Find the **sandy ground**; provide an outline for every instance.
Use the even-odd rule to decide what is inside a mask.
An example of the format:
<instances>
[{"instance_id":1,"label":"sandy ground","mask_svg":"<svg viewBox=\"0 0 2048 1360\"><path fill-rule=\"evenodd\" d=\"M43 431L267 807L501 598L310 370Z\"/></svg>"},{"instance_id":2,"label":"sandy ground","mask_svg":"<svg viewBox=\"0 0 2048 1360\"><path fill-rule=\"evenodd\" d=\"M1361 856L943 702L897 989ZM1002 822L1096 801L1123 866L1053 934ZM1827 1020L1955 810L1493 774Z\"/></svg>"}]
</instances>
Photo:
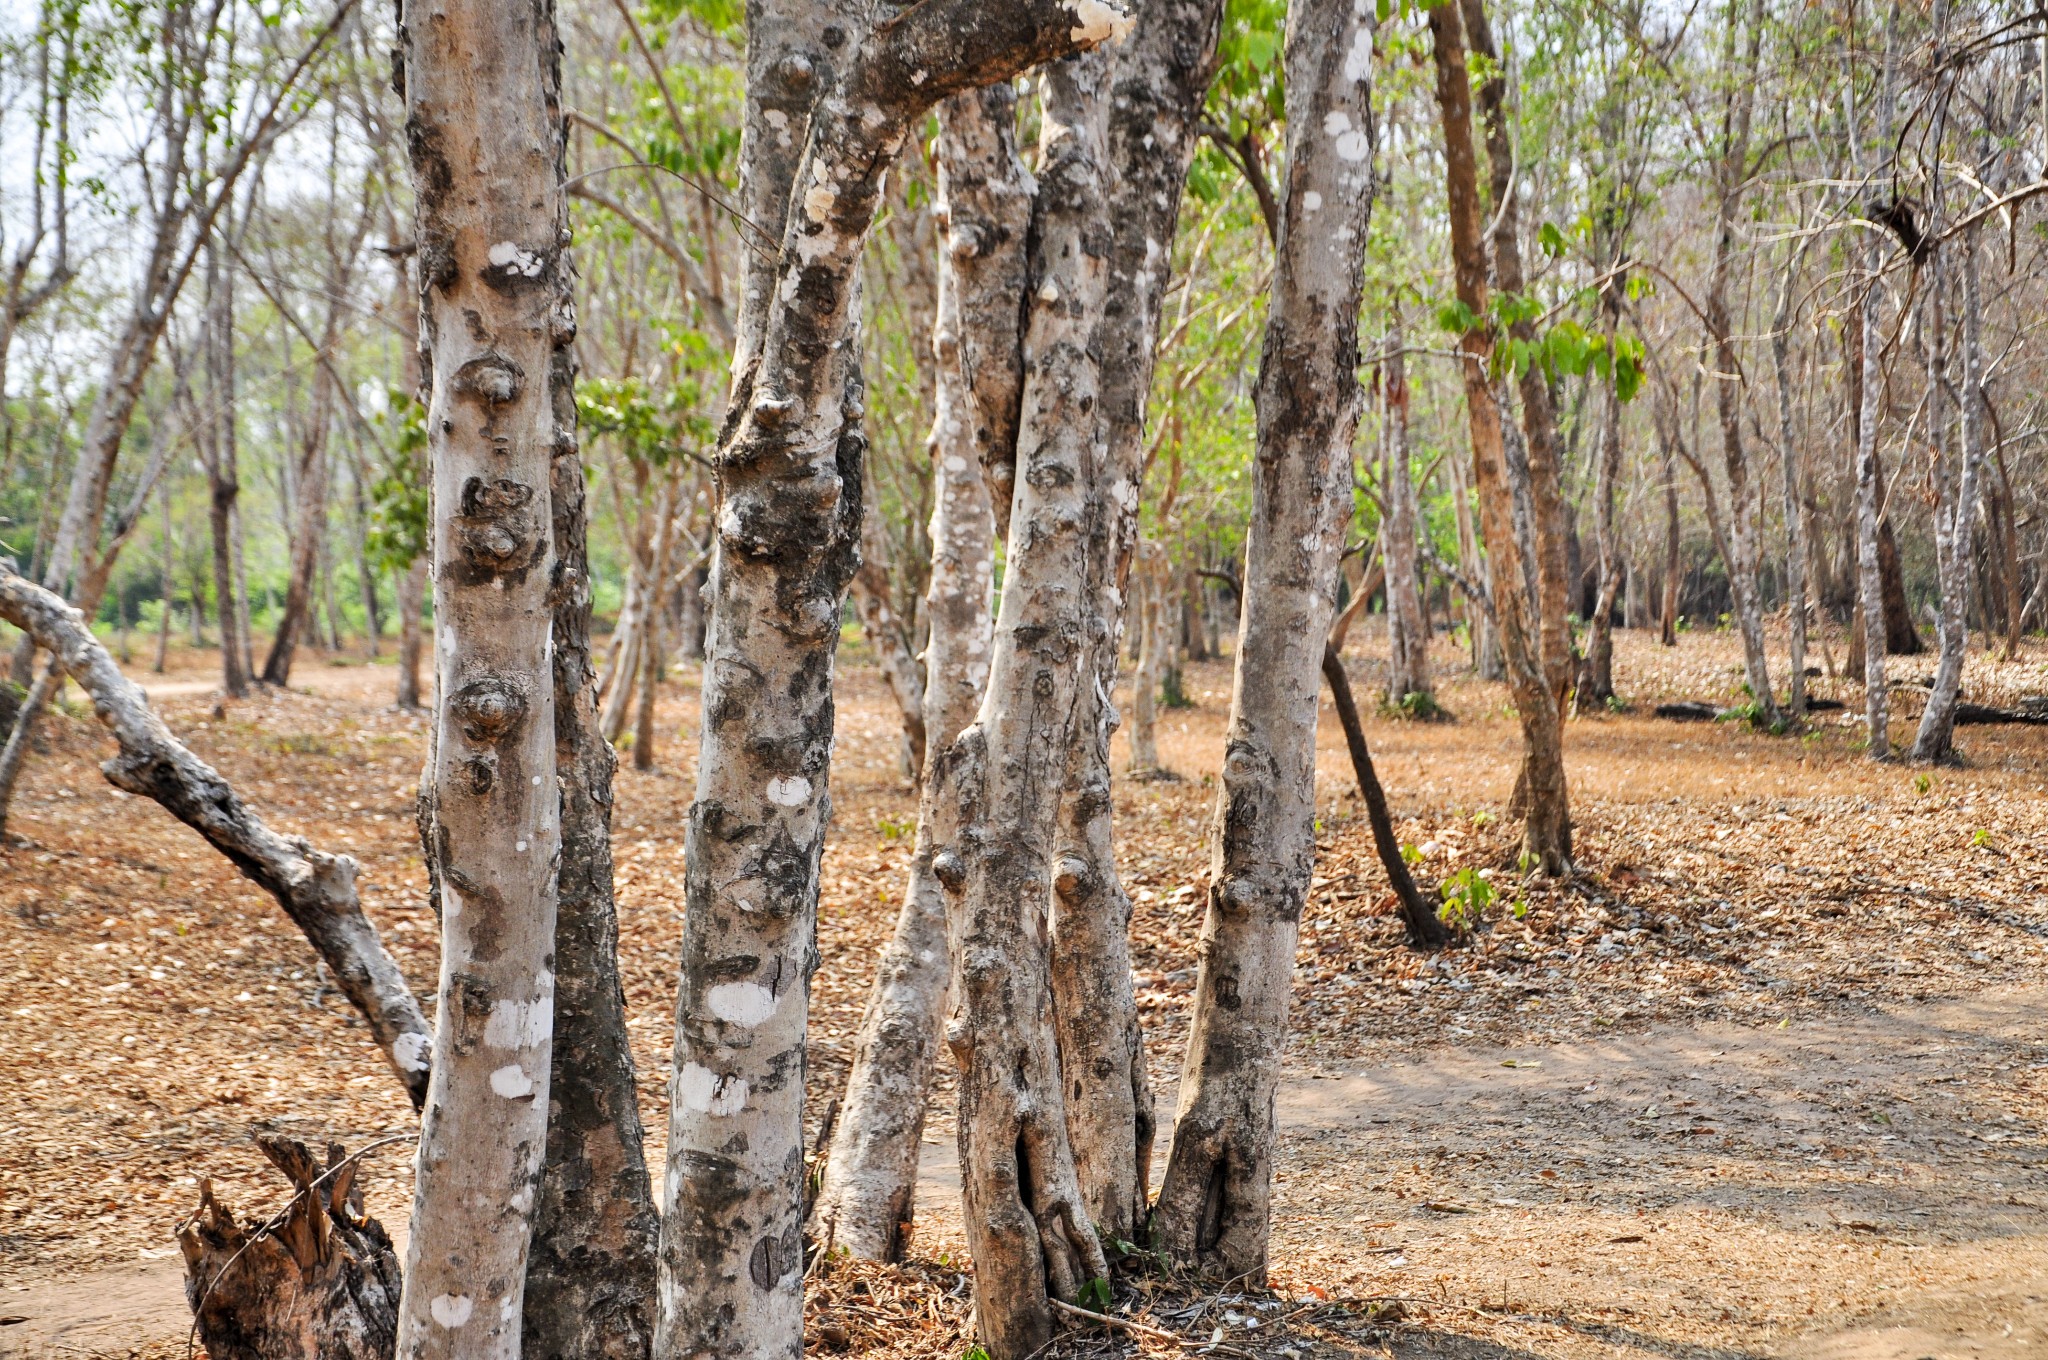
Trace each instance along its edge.
<instances>
[{"instance_id":1,"label":"sandy ground","mask_svg":"<svg viewBox=\"0 0 2048 1360\"><path fill-rule=\"evenodd\" d=\"M1321 734L1322 855L1297 978L1296 1029L1284 1077L1274 1277L1286 1287L1404 1300L1405 1313L1357 1352L1476 1357L2013 1357L2048 1353L2048 1197L2040 978L2048 920L2048 733L1970 728L1961 769L1872 767L1839 714L1801 740L1610 713L1577 721L1568 734L1584 876L1565 888L1515 884L1499 811L1512 780L1516 736L1499 689L1459 679L1444 686L1455 724L1371 723L1383 778L1429 878L1486 866L1501 889L1473 946L1433 960L1400 947L1331 720ZM250 1213L278 1199L245 1139L253 1126L357 1143L410 1122L403 1099L285 921L183 828L97 779L105 742L80 712L31 769L0 868L0 1042L0 1356L171 1353L185 1325L170 1231L205 1174ZM302 665L293 689L216 709L201 653L148 680L174 726L276 821L364 859L367 905L422 990L434 966L409 807L423 725L385 707L389 668ZM834 1090L907 856L913 801L897 770L887 699L855 651L846 669L814 1019L817 1097ZM1197 707L1163 716L1162 754L1184 780L1122 789L1119 828L1154 1075L1167 1112L1185 1020L1212 769L1220 755L1229 673L1213 663L1190 673ZM656 1146L680 902L680 811L687 805L695 678L682 667L663 706L667 748L653 773L621 771L618 824L623 968ZM1618 671L1630 699L1728 698L1739 678L1733 639L1706 635L1670 652L1625 636ZM928 1140L919 1254L958 1263L944 1094ZM1973 698L2048 690L2039 654L2003 667L1973 663ZM404 1158L384 1154L372 1175L372 1209L404 1222ZM1370 639L1353 669L1369 685Z\"/></svg>"}]
</instances>

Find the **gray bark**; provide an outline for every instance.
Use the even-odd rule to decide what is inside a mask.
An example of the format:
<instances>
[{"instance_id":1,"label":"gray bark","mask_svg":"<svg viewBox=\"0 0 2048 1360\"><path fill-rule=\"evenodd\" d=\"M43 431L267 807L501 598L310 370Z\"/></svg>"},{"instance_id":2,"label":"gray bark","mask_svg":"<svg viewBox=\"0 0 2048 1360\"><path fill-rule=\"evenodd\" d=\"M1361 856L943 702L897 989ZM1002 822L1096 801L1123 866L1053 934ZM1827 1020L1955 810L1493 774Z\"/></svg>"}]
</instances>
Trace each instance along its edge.
<instances>
[{"instance_id":1,"label":"gray bark","mask_svg":"<svg viewBox=\"0 0 2048 1360\"><path fill-rule=\"evenodd\" d=\"M902 910L882 958L856 1041L847 1087L812 1214L812 1232L821 1249L877 1260L901 1260L910 1239L920 1145L938 1051L939 1027L949 969L945 892L933 869L935 843L957 834L957 810L933 795L932 765L974 718L989 671L995 531L977 445L977 426L984 427L964 360L971 350L1000 375L1019 367L1001 360L1002 351L1022 352L1015 291L1006 310L988 292L1021 275L1025 234L990 225L987 187L1013 184L1015 90L1004 84L952 97L940 109L938 225L943 234L933 346L936 375L931 446L936 494L930 534L934 555L926 602L930 625L922 700L926 751L918 831ZM975 326L996 328L969 340L966 332Z\"/></svg>"},{"instance_id":2,"label":"gray bark","mask_svg":"<svg viewBox=\"0 0 2048 1360\"><path fill-rule=\"evenodd\" d=\"M1277 1129L1274 1106L1299 924L1313 869L1315 740L1321 664L1332 618L1343 534L1351 512L1350 449L1359 415L1357 321L1373 192L1373 124L1368 81L1374 59L1370 10L1339 0L1307 0L1290 8L1287 33L1288 167L1257 392L1258 444L1231 717L1212 830L1210 884L1189 1040L1171 1151L1153 1220L1161 1246L1178 1262L1210 1278L1264 1277Z\"/></svg>"},{"instance_id":3,"label":"gray bark","mask_svg":"<svg viewBox=\"0 0 2048 1360\"><path fill-rule=\"evenodd\" d=\"M553 438L550 484L555 570L552 625L555 754L560 793L561 855L555 947L556 998L546 1155L527 1270L521 1349L532 1360L644 1360L650 1354L655 1320L655 1256L660 1228L646 1163L635 1070L619 973L610 832L615 755L599 733L590 642L591 605L586 487L576 427L571 349L557 347L550 368Z\"/></svg>"},{"instance_id":4,"label":"gray bark","mask_svg":"<svg viewBox=\"0 0 2048 1360\"><path fill-rule=\"evenodd\" d=\"M1065 791L1055 887L1052 982L1068 1093L1068 1126L1088 1211L1108 1241L1142 1241L1155 1117L1146 1075L1129 958L1130 902L1115 868L1110 741L1120 720L1113 703L1146 456L1145 419L1186 171L1199 142L1199 120L1214 71L1223 7L1219 0L1149 0L1129 41L1117 50L1109 94L1101 221L1110 233L1109 266L1097 329L1100 432L1107 460L1099 472L1108 498L1091 543L1094 679L1080 688L1074 756Z\"/></svg>"},{"instance_id":5,"label":"gray bark","mask_svg":"<svg viewBox=\"0 0 2048 1360\"><path fill-rule=\"evenodd\" d=\"M994 8L973 0L931 0L841 38L850 44L843 75L812 108L787 207L752 213L756 221L786 221L772 278L747 285L729 419L716 457L721 496L713 569L697 792L686 831L686 904L660 1271L662 1305L655 1354L795 1360L801 1351L804 1023L815 946L818 864L831 808L826 786L832 739L831 679L841 605L858 560L864 444L854 347L857 264L890 167L916 121L942 99L1112 38L1122 17L1092 0L1042 0ZM780 18L762 9L750 14L750 68ZM765 89L749 94L748 135L766 134Z\"/></svg>"},{"instance_id":6,"label":"gray bark","mask_svg":"<svg viewBox=\"0 0 2048 1360\"><path fill-rule=\"evenodd\" d=\"M1402 350L1406 341L1397 302L1391 306L1387 338L1390 354L1382 366L1386 414L1386 441L1381 483L1386 501L1383 544L1390 651L1388 694L1396 702L1411 693L1428 695L1432 689L1428 666L1428 633L1423 619L1417 573L1417 523L1419 515L1411 467L1408 419L1410 396Z\"/></svg>"},{"instance_id":7,"label":"gray bark","mask_svg":"<svg viewBox=\"0 0 2048 1360\"><path fill-rule=\"evenodd\" d=\"M1967 643L1968 599L1974 563L1974 532L1985 441L1981 421L1984 376L1981 339L1982 300L1976 244L1977 232L1973 225L1960 240L1964 289L1964 365L1960 418L1960 463L1952 480L1938 474L1939 499L1933 511L1941 594L1937 618L1939 651L1934 683L1910 752L1913 760L1930 762L1953 759L1953 733Z\"/></svg>"},{"instance_id":8,"label":"gray bark","mask_svg":"<svg viewBox=\"0 0 2048 1360\"><path fill-rule=\"evenodd\" d=\"M1787 711L1795 722L1804 720L1806 709L1807 610L1809 605L1807 511L1801 489L1803 454L1794 433L1788 341L1796 257L1788 266L1773 328L1772 350L1777 393L1777 418L1782 465L1785 522L1787 531L1786 579L1789 650Z\"/></svg>"},{"instance_id":9,"label":"gray bark","mask_svg":"<svg viewBox=\"0 0 2048 1360\"><path fill-rule=\"evenodd\" d=\"M505 1357L519 1355L528 1257L547 1144L555 989L558 876L562 854L552 639L555 558L549 498L558 431L554 369L575 332L565 200L558 174L563 136L558 39L552 0L502 8L458 0L406 0L401 13L400 48L416 203L422 347L431 358L427 423L432 472L437 701L429 776L429 855L440 894L443 940L433 1071L420 1142L397 1347L399 1357Z\"/></svg>"}]
</instances>

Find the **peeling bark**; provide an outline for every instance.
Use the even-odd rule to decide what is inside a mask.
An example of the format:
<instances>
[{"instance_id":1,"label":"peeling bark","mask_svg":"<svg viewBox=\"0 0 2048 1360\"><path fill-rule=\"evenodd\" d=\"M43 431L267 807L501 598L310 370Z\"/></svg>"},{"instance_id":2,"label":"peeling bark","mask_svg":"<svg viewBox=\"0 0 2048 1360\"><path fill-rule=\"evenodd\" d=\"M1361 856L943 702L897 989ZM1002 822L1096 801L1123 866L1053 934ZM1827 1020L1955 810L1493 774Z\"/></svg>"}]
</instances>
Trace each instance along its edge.
<instances>
[{"instance_id":1,"label":"peeling bark","mask_svg":"<svg viewBox=\"0 0 2048 1360\"><path fill-rule=\"evenodd\" d=\"M977 452L977 412L964 356L971 350L991 360L1005 351L1021 354L1018 307L1000 308L987 292L1022 272L1024 233L983 233L956 192L976 193L1016 164L1013 141L1014 91L1007 84L955 96L941 106L936 217L943 239L933 343L936 376L931 447L936 494L930 533L934 556L926 600L930 624L922 718L927 741L918 829L903 905L864 1013L811 1224L819 1248L877 1260L901 1260L910 1239L918 1161L935 1067L949 962L944 889L934 871L935 843L958 835L957 809L933 794L933 764L975 716L989 670L994 541L988 486ZM971 344L965 332L988 327Z\"/></svg>"},{"instance_id":2,"label":"peeling bark","mask_svg":"<svg viewBox=\"0 0 2048 1360\"><path fill-rule=\"evenodd\" d=\"M575 331L566 206L558 174L565 128L560 97L560 43L552 0L498 7L463 0L405 0L399 38L415 196L422 346L431 359L426 417L432 472L437 704L426 786L431 795L428 852L440 894L443 940L433 1071L420 1140L397 1352L401 1358L518 1356L530 1242L547 1146L555 1002L558 877L562 855L552 634L556 564L549 495L559 435L555 370Z\"/></svg>"},{"instance_id":3,"label":"peeling bark","mask_svg":"<svg viewBox=\"0 0 2048 1360\"><path fill-rule=\"evenodd\" d=\"M1280 232L1257 387L1258 441L1232 710L1212 832L1211 875L1193 1012L1172 1147L1153 1219L1159 1243L1176 1261L1213 1280L1265 1276L1276 1131L1274 1108L1299 925L1314 863L1314 771L1319 675L1332 616L1343 533L1351 513L1350 449L1359 415L1357 320L1374 183L1370 11L1342 0L1305 0L1289 10L1286 47L1288 153Z\"/></svg>"},{"instance_id":4,"label":"peeling bark","mask_svg":"<svg viewBox=\"0 0 2048 1360\"><path fill-rule=\"evenodd\" d=\"M831 682L841 605L858 561L865 440L854 346L858 261L891 167L914 123L941 99L1108 40L1125 24L1114 10L1056 0L991 7L976 0L925 0L850 38L844 73L812 107L787 206L754 217L786 224L772 281L748 288L739 323L741 354L716 464L720 491L697 793L686 830L686 914L677 1019L656 1355L795 1359L801 1351L804 1027L814 950L819 860L831 808L827 787L833 725ZM750 13L750 68L770 35L758 27L780 19L763 9ZM750 90L749 135L760 97Z\"/></svg>"},{"instance_id":5,"label":"peeling bark","mask_svg":"<svg viewBox=\"0 0 2048 1360\"><path fill-rule=\"evenodd\" d=\"M429 1029L400 969L360 910L355 887L357 864L351 857L318 851L301 837L279 835L244 805L221 776L180 744L90 632L80 612L9 570L0 570L0 614L52 655L93 700L96 715L118 741L119 754L100 767L110 783L127 792L152 799L198 833L279 903L320 955L343 992L369 1024L374 1039L418 1106L426 1092Z\"/></svg>"}]
</instances>

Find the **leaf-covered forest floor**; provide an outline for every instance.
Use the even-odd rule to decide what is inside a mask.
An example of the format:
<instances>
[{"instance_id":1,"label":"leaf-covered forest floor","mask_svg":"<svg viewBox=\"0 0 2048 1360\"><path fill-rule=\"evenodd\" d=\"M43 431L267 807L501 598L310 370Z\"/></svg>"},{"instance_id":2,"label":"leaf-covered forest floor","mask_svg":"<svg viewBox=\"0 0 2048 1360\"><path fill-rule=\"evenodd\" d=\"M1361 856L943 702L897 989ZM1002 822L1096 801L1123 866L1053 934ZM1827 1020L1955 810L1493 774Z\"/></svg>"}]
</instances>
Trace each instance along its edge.
<instances>
[{"instance_id":1,"label":"leaf-covered forest floor","mask_svg":"<svg viewBox=\"0 0 2048 1360\"><path fill-rule=\"evenodd\" d=\"M2021 1356L2047 1352L2048 1044L2035 1019L2048 1004L2048 728L1967 727L1962 766L1928 771L1864 760L1859 725L1834 712L1802 738L1649 718L1654 701L1738 698L1740 647L1729 634L1687 635L1675 651L1622 634L1616 676L1632 711L1579 718L1567 731L1581 875L1565 884L1521 884L1503 816L1519 740L1501 688L1452 675L1440 691L1456 722L1370 721L1382 781L1429 881L1486 869L1493 891L1471 944L1436 958L1403 948L1332 716L1320 731L1320 865L1303 932L1287 1071L1271 1297L1195 1302L1156 1285L1134 1314L1228 1354L1758 1358ZM110 743L78 707L29 769L0 857L0 1356L183 1353L173 1229L210 1176L223 1200L253 1214L281 1199L247 1137L254 1127L356 1145L411 1125L403 1094L289 922L190 832L97 775ZM435 939L411 817L425 722L389 709L390 668L302 660L293 689L215 708L210 652L176 653L168 677L145 676L171 725L272 821L362 859L365 904L423 993L432 985ZM813 1110L837 1092L878 947L896 912L915 819L887 694L857 647L846 655L814 1005ZM1191 708L1161 713L1161 755L1180 778L1122 786L1118 827L1161 1122L1169 1123L1202 908L1206 830L1229 698L1227 664L1190 668ZM615 826L625 980L652 1146L658 1152L681 907L680 831L692 786L696 671L685 663L665 690L657 770L621 769ZM914 1271L831 1270L813 1292L813 1351L958 1357L965 1345L961 1234L949 1194L952 1132L943 1092L930 1129ZM1983 703L2048 691L2048 656L2037 642L2014 664L1973 656L1965 691ZM410 1171L398 1149L376 1154L367 1174L370 1209L402 1230ZM1362 696L1373 686L1375 637L1349 658ZM1180 1344L1126 1332L1116 1345L1172 1355ZM1918 699L1899 689L1893 730L1909 737ZM1815 689L1860 709L1860 689L1821 678ZM1931 658L1896 658L1902 679L1931 673Z\"/></svg>"}]
</instances>

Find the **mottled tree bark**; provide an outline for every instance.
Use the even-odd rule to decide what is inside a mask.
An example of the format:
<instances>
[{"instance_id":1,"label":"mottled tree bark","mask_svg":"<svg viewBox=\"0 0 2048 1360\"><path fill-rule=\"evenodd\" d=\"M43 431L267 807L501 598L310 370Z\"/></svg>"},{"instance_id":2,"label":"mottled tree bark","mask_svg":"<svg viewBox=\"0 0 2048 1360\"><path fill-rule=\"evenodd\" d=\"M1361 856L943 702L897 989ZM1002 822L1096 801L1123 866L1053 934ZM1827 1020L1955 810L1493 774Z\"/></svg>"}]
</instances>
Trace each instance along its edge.
<instances>
[{"instance_id":1,"label":"mottled tree bark","mask_svg":"<svg viewBox=\"0 0 2048 1360\"><path fill-rule=\"evenodd\" d=\"M1953 732L1967 642L1969 588L1974 565L1974 537L1984 441L1980 415L1984 377L1981 338L1982 307L1975 226L1962 236L1964 370L1960 406L1960 463L1951 478L1939 469L1935 479L1939 494L1934 517L1941 594L1938 617L1938 659L1934 682L1911 749L1912 760L1930 762L1953 759Z\"/></svg>"},{"instance_id":2,"label":"mottled tree bark","mask_svg":"<svg viewBox=\"0 0 2048 1360\"><path fill-rule=\"evenodd\" d=\"M435 730L426 783L432 799L428 849L440 895L443 941L432 1075L420 1141L397 1348L400 1358L518 1356L529 1249L546 1152L552 1058L561 808L551 636L556 565L548 499L559 435L555 371L575 333L566 208L558 171L565 132L560 96L559 41L552 0L497 6L469 0L406 0L401 12L400 47L415 195L422 345L431 359L427 416L434 512L431 537L438 642Z\"/></svg>"},{"instance_id":3,"label":"mottled tree bark","mask_svg":"<svg viewBox=\"0 0 2048 1360\"><path fill-rule=\"evenodd\" d=\"M557 345L548 368L551 410L550 509L555 564L552 593L552 682L561 846L554 962L556 1003L550 1076L546 1160L535 1210L520 1341L526 1360L645 1360L651 1351L656 1313L655 1261L660 1226L647 1168L635 1069L618 966L618 932L610 835L616 757L599 732L590 637L591 599L585 471L577 432L573 348Z\"/></svg>"},{"instance_id":4,"label":"mottled tree bark","mask_svg":"<svg viewBox=\"0 0 2048 1360\"><path fill-rule=\"evenodd\" d=\"M402 709L413 710L422 707L420 673L426 638L423 620L425 597L428 586L428 560L423 555L412 563L398 581L400 633L395 702Z\"/></svg>"},{"instance_id":5,"label":"mottled tree bark","mask_svg":"<svg viewBox=\"0 0 2048 1360\"><path fill-rule=\"evenodd\" d=\"M852 587L865 638L874 652L886 685L897 707L903 725L905 769L911 780L921 779L928 740L925 717L924 680L906 624L892 609L891 562L870 475L865 492L862 561Z\"/></svg>"},{"instance_id":6,"label":"mottled tree bark","mask_svg":"<svg viewBox=\"0 0 2048 1360\"><path fill-rule=\"evenodd\" d=\"M941 106L936 221L942 234L933 351L936 374L931 450L936 495L930 533L934 553L926 603L930 624L922 700L926 750L918 831L902 909L882 957L858 1034L846 1090L812 1213L812 1233L821 1249L881 1260L901 1259L910 1238L919 1152L934 1072L949 963L945 892L933 869L934 845L958 835L958 809L933 793L932 765L974 718L989 671L994 551L993 521L977 447L978 429L1014 430L1014 412L983 417L963 361L971 348L999 375L1022 367L999 360L1004 348L1021 355L1017 289L1009 290L1007 309L991 294L1021 275L1025 235L989 220L1012 199L990 203L988 188L1015 183L1014 90L1008 83L954 96Z\"/></svg>"},{"instance_id":7,"label":"mottled tree bark","mask_svg":"<svg viewBox=\"0 0 2048 1360\"><path fill-rule=\"evenodd\" d=\"M1147 0L1131 38L1118 48L1109 81L1100 222L1083 225L1079 238L1084 249L1108 248L1108 274L1100 300L1098 420L1107 458L1100 472L1108 500L1091 542L1094 680L1080 689L1074 758L1065 789L1055 886L1052 981L1068 1095L1068 1126L1089 1214L1110 1243L1142 1241L1155 1119L1145 1068L1129 958L1130 902L1115 865L1110 741L1120 719L1113 705L1146 458L1145 413L1155 365L1161 309L1171 270L1171 253L1188 166L1199 142L1199 120L1214 71L1223 7L1219 0ZM1040 220L1066 208L1046 202Z\"/></svg>"},{"instance_id":8,"label":"mottled tree bark","mask_svg":"<svg viewBox=\"0 0 2048 1360\"><path fill-rule=\"evenodd\" d=\"M841 605L858 560L864 439L853 350L857 265L887 174L915 122L941 99L1110 39L1122 17L1092 0L1043 0L994 8L973 0L924 0L863 32L840 30L845 72L812 107L787 207L752 216L784 224L774 275L744 298L732 402L716 461L720 492L697 794L686 830L686 903L663 1228L658 1356L797 1357L801 1350L804 1023L814 951L819 860L831 808L826 786L833 734L831 680ZM782 18L761 9L750 14L750 65ZM749 92L748 137L768 136L768 109Z\"/></svg>"},{"instance_id":9,"label":"mottled tree bark","mask_svg":"<svg viewBox=\"0 0 2048 1360\"><path fill-rule=\"evenodd\" d=\"M1343 533L1351 511L1350 456L1361 403L1355 374L1365 241L1373 198L1373 127L1368 82L1374 56L1370 10L1341 0L1305 0L1289 10L1286 47L1288 155L1274 274L1257 388L1258 444L1231 717L1212 833L1211 874L1192 1021L1170 1157L1153 1218L1160 1245L1176 1260L1210 1278L1264 1278L1277 1126L1274 1111L1299 925L1314 862L1314 768L1319 674L1331 619Z\"/></svg>"},{"instance_id":10,"label":"mottled tree bark","mask_svg":"<svg viewBox=\"0 0 2048 1360\"><path fill-rule=\"evenodd\" d=\"M1524 736L1524 760L1516 794L1524 813L1523 848L1548 874L1566 873L1571 863L1571 832L1559 710L1547 680L1526 582L1531 575L1516 528L1501 411L1489 377L1494 341L1488 322L1487 260L1482 236L1483 220L1471 132L1471 94L1461 23L1457 12L1445 5L1428 13L1446 151L1446 181L1457 296L1472 316L1483 319L1459 340L1474 472L1497 627L1508 681Z\"/></svg>"},{"instance_id":11,"label":"mottled tree bark","mask_svg":"<svg viewBox=\"0 0 2048 1360\"><path fill-rule=\"evenodd\" d=\"M318 851L301 837L279 835L248 809L220 776L177 741L91 633L79 611L11 571L0 569L0 615L36 641L92 698L96 715L118 741L119 755L101 765L104 775L119 789L154 800L208 841L246 876L274 898L314 946L344 994L368 1022L373 1037L418 1107L426 1092L429 1030L403 975L360 910L355 887L357 864L351 857Z\"/></svg>"}]
</instances>

